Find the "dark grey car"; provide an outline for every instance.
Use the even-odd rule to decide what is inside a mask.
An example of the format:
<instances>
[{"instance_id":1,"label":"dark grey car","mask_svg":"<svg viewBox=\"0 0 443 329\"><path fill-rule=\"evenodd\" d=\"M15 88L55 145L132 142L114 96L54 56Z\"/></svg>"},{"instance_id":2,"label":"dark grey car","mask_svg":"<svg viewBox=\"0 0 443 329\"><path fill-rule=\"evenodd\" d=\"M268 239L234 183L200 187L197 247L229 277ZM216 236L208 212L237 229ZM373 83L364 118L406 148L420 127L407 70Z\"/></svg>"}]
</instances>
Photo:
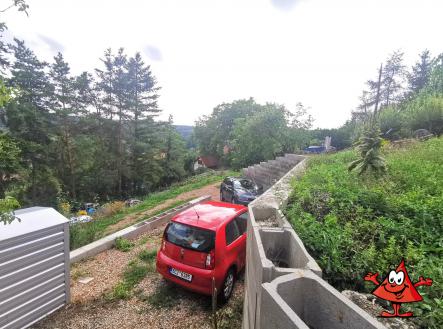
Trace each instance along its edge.
<instances>
[{"instance_id":1,"label":"dark grey car","mask_svg":"<svg viewBox=\"0 0 443 329\"><path fill-rule=\"evenodd\" d=\"M263 187L259 186L249 179L233 177L226 177L222 183L220 187L220 200L229 202L237 204L247 205L263 192Z\"/></svg>"}]
</instances>

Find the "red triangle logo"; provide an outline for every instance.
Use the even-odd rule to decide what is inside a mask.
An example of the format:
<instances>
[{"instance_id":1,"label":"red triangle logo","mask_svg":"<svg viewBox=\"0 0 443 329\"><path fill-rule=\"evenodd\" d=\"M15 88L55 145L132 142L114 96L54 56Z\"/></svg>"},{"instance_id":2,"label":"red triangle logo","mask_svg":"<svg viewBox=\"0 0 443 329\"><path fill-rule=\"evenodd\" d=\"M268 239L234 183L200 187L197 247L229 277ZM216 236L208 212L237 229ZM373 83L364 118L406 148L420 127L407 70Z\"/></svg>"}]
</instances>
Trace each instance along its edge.
<instances>
[{"instance_id":1,"label":"red triangle logo","mask_svg":"<svg viewBox=\"0 0 443 329\"><path fill-rule=\"evenodd\" d=\"M416 289L411 281L406 269L404 262L403 259L395 270L390 271L381 284L374 289L372 294L382 299L398 303L406 303L422 301L423 299Z\"/></svg>"}]
</instances>

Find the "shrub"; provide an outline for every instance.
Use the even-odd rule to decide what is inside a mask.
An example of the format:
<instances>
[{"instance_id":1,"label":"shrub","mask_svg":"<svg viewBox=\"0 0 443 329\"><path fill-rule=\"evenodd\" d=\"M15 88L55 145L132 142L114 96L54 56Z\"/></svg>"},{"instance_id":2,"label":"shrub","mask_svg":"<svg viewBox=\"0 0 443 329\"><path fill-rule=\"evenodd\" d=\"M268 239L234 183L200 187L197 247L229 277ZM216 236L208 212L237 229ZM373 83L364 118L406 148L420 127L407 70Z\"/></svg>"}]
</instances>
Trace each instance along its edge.
<instances>
[{"instance_id":1,"label":"shrub","mask_svg":"<svg viewBox=\"0 0 443 329\"><path fill-rule=\"evenodd\" d=\"M70 226L70 249L73 250L90 243L96 240L99 232L97 225L93 222L88 223L80 223Z\"/></svg>"},{"instance_id":2,"label":"shrub","mask_svg":"<svg viewBox=\"0 0 443 329\"><path fill-rule=\"evenodd\" d=\"M134 246L134 243L126 239L120 237L115 240L115 248L123 252L127 252L131 250Z\"/></svg>"},{"instance_id":3,"label":"shrub","mask_svg":"<svg viewBox=\"0 0 443 329\"><path fill-rule=\"evenodd\" d=\"M121 211L125 207L125 203L122 201L114 201L105 204L98 209L96 217L100 218L101 217L109 217L114 215Z\"/></svg>"}]
</instances>

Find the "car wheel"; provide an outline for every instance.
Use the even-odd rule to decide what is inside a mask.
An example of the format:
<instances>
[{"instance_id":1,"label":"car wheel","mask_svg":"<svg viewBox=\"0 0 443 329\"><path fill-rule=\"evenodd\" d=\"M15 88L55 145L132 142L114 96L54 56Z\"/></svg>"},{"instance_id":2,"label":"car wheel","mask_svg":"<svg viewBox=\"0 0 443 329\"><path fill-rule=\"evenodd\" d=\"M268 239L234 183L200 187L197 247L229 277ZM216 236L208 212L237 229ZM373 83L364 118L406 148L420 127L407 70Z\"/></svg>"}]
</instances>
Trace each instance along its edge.
<instances>
[{"instance_id":1,"label":"car wheel","mask_svg":"<svg viewBox=\"0 0 443 329\"><path fill-rule=\"evenodd\" d=\"M233 268L230 268L224 280L221 291L220 292L220 299L222 303L226 303L228 301L232 294L234 288L235 282L235 273Z\"/></svg>"},{"instance_id":2,"label":"car wheel","mask_svg":"<svg viewBox=\"0 0 443 329\"><path fill-rule=\"evenodd\" d=\"M220 201L224 201L223 194L220 190Z\"/></svg>"}]
</instances>

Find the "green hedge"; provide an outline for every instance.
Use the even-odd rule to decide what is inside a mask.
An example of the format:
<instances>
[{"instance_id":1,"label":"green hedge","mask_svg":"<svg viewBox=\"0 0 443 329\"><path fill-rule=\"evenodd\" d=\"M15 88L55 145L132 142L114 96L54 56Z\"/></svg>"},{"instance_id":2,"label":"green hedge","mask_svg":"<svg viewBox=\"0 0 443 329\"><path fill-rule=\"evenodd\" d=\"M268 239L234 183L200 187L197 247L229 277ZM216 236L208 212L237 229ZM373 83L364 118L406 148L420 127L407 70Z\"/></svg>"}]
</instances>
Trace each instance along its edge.
<instances>
[{"instance_id":1,"label":"green hedge","mask_svg":"<svg viewBox=\"0 0 443 329\"><path fill-rule=\"evenodd\" d=\"M368 272L379 272L382 277L391 269L396 267L403 256L412 281L416 282L420 276L433 278L433 287L420 287L419 291L425 302L407 305L414 311L415 318L423 327L443 328L443 138L435 138L423 143L413 143L405 148L385 147L383 154L387 161L388 174L380 179L367 175L359 177L354 173L348 173L347 164L358 156L353 150L330 155L317 156L310 159L307 171L301 180L292 182L294 190L285 211L289 220L312 256L316 259L323 270L325 279L339 289L347 288L369 292L375 287L369 283L365 283L363 277Z\"/></svg>"}]
</instances>

